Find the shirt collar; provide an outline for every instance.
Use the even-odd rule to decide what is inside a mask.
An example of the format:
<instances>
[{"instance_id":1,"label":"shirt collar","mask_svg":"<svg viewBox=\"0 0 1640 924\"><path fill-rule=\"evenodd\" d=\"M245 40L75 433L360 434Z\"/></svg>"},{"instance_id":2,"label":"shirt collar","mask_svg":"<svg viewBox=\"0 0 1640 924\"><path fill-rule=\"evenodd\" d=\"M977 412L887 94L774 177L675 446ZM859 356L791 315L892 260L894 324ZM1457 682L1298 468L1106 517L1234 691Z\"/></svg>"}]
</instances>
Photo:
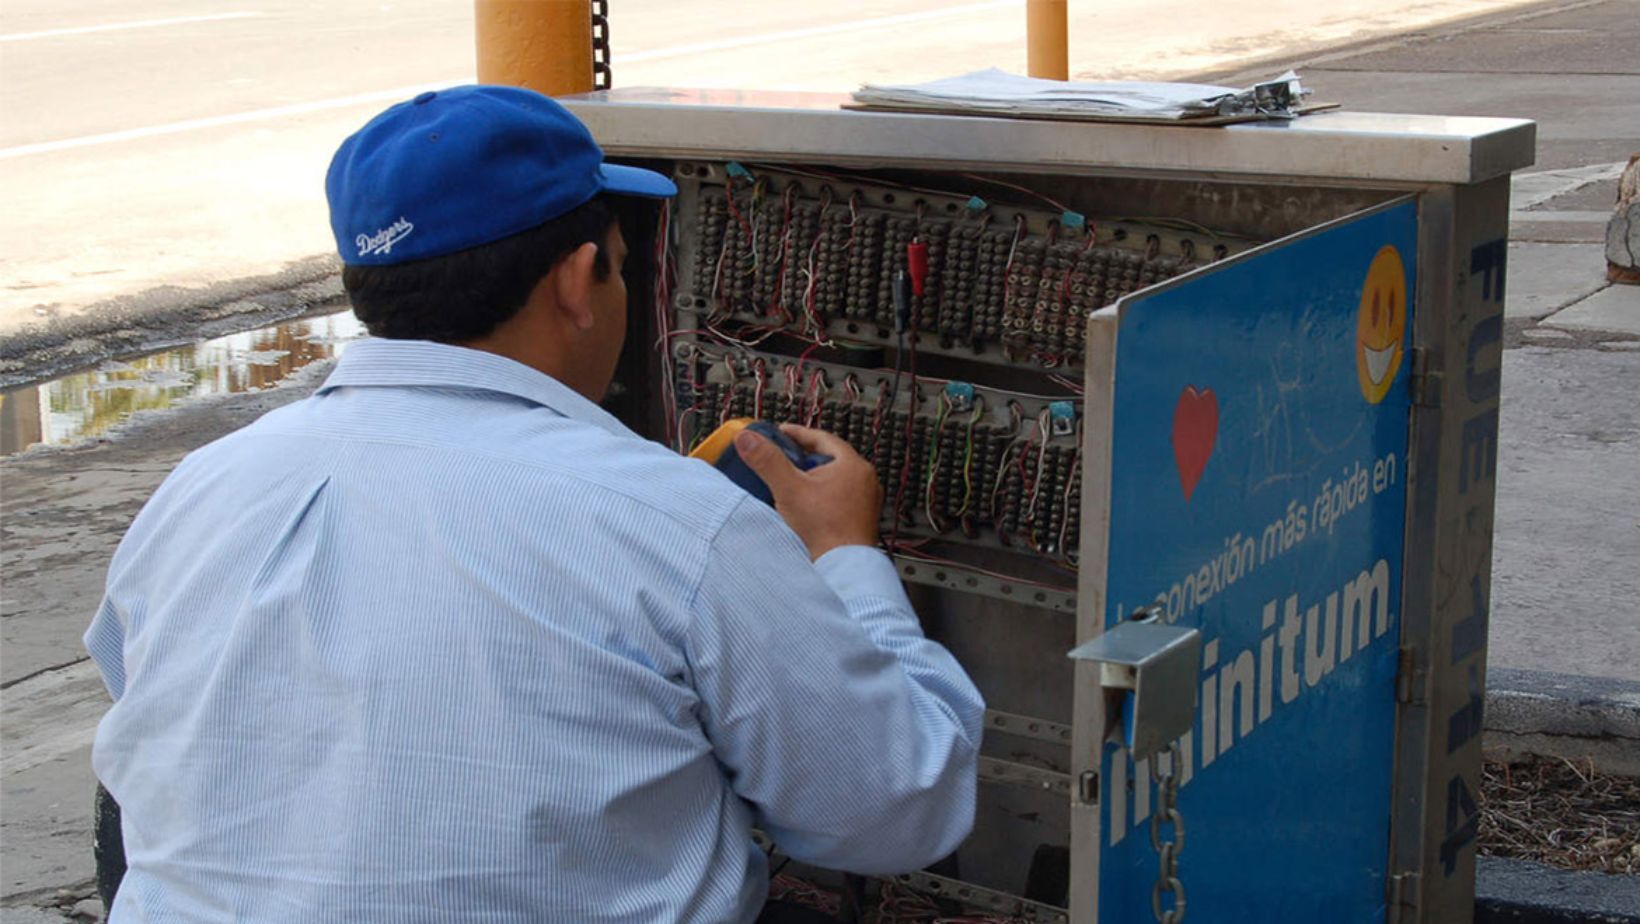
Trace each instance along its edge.
<instances>
[{"instance_id":1,"label":"shirt collar","mask_svg":"<svg viewBox=\"0 0 1640 924\"><path fill-rule=\"evenodd\" d=\"M342 387L435 387L483 390L514 396L547 408L565 417L597 426L617 436L635 436L626 426L583 396L549 376L530 367L497 354L452 345L423 341L369 338L349 345L317 393L321 394Z\"/></svg>"}]
</instances>

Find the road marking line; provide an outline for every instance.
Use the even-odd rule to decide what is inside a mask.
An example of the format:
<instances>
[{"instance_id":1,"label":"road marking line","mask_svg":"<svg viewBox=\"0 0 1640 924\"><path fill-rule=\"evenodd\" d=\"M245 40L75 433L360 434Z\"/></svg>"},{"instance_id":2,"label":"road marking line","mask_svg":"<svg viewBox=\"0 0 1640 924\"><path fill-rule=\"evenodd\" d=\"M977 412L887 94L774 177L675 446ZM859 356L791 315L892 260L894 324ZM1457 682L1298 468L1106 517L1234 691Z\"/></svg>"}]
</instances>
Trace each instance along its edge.
<instances>
[{"instance_id":1,"label":"road marking line","mask_svg":"<svg viewBox=\"0 0 1640 924\"><path fill-rule=\"evenodd\" d=\"M385 90L343 97L175 122L80 137L0 148L0 160L160 136L201 129L262 121L370 103L407 99L423 91L440 89L472 80L467 78ZM989 10L1022 7L1025 0L988 0L940 9L894 15L865 20L774 32L734 39L689 44L619 55L615 58L616 64L665 59L767 43L863 30L970 14Z\"/></svg>"},{"instance_id":2,"label":"road marking line","mask_svg":"<svg viewBox=\"0 0 1640 924\"><path fill-rule=\"evenodd\" d=\"M262 12L247 11L149 20L82 27L63 28L24 33L0 35L0 42L31 40L35 39L113 31L259 17L264 16Z\"/></svg>"},{"instance_id":3,"label":"road marking line","mask_svg":"<svg viewBox=\"0 0 1640 924\"><path fill-rule=\"evenodd\" d=\"M665 48L614 55L613 61L617 65L664 59L783 41L849 32L957 16L998 9L1022 7L1025 0L988 0L927 11L900 14L842 23L773 32L737 38L681 45Z\"/></svg>"},{"instance_id":4,"label":"road marking line","mask_svg":"<svg viewBox=\"0 0 1640 924\"><path fill-rule=\"evenodd\" d=\"M262 121L365 104L408 99L424 91L441 89L472 80L468 78L377 91L348 96L248 111L227 115L202 118L48 142L41 142L0 149L0 160L38 154L154 137L207 128Z\"/></svg>"}]
</instances>

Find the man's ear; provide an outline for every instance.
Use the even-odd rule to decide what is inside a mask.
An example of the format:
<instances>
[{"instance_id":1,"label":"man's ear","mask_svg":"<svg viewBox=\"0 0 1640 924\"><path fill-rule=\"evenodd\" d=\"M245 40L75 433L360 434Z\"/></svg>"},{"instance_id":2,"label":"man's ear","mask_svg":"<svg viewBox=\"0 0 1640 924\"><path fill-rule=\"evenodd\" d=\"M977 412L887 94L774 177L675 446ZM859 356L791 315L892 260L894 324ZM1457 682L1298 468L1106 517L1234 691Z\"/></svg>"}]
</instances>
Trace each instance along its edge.
<instances>
[{"instance_id":1,"label":"man's ear","mask_svg":"<svg viewBox=\"0 0 1640 924\"><path fill-rule=\"evenodd\" d=\"M586 242L560 261L551 273L559 307L571 324L578 329L590 329L595 323L591 293L595 280L595 267L599 246L593 242Z\"/></svg>"}]
</instances>

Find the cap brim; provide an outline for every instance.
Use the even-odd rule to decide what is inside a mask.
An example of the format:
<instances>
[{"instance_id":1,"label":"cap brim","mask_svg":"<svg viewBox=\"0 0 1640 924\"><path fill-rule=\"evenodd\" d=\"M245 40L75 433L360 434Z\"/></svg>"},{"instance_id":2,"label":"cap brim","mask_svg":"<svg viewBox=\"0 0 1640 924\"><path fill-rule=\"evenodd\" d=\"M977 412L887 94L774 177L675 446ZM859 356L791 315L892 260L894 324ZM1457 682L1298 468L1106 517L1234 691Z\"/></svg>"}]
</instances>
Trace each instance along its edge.
<instances>
[{"instance_id":1,"label":"cap brim","mask_svg":"<svg viewBox=\"0 0 1640 924\"><path fill-rule=\"evenodd\" d=\"M615 164L603 163L599 168L604 184L604 191L609 193L656 198L665 198L675 196L679 190L671 180L659 173L645 169Z\"/></svg>"}]
</instances>

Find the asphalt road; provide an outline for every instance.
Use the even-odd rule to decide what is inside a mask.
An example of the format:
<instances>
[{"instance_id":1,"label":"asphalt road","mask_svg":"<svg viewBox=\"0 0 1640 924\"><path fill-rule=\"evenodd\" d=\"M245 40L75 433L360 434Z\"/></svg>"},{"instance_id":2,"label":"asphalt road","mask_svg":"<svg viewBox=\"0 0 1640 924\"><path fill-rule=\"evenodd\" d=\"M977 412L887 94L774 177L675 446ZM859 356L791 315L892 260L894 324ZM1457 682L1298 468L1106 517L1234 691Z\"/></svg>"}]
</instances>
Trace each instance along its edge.
<instances>
[{"instance_id":1,"label":"asphalt road","mask_svg":"<svg viewBox=\"0 0 1640 924\"><path fill-rule=\"evenodd\" d=\"M0 339L27 327L122 305L120 324L214 282L280 274L287 285L325 272L310 259L330 252L322 190L323 173L336 144L377 110L424 88L468 81L475 71L469 0L413 0L336 4L305 0L9 0L0 9L0 194L9 207L0 228ZM1024 0L841 0L820 4L775 0L757 4L673 0L616 0L610 13L617 84L850 90L863 81L916 81L988 66L1024 70ZM1271 0L1214 4L1175 0L1130 4L1106 0L1071 3L1072 70L1087 78L1175 76L1413 29L1449 19L1518 6L1523 0Z\"/></svg>"}]
</instances>

